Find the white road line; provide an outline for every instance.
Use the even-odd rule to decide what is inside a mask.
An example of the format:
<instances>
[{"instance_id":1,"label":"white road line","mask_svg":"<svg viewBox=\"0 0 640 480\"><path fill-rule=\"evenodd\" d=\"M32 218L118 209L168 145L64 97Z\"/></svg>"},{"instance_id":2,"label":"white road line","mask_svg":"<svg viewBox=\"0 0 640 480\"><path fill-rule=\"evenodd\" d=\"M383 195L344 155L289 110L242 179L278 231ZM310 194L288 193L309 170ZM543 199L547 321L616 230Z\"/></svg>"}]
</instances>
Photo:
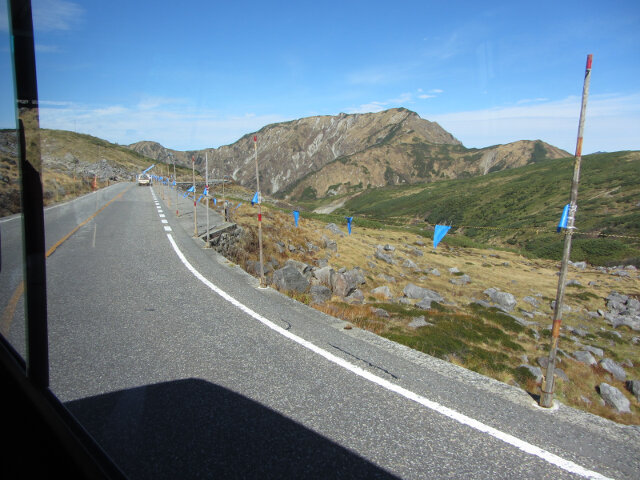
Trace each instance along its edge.
<instances>
[{"instance_id":1,"label":"white road line","mask_svg":"<svg viewBox=\"0 0 640 480\"><path fill-rule=\"evenodd\" d=\"M172 231L171 227L169 226L164 226L164 230L168 232Z\"/></svg>"},{"instance_id":2,"label":"white road line","mask_svg":"<svg viewBox=\"0 0 640 480\"><path fill-rule=\"evenodd\" d=\"M390 382L342 359L302 338L280 327L243 304L219 288L207 279L192 266L178 247L171 234L166 235L178 257L189 271L210 289L227 301L276 332L321 356L333 363L363 378L456 421L502 441L515 447L526 453L533 455L568 472L592 479L606 479L610 478L588 469L511 435L489 426L481 422Z\"/></svg>"}]
</instances>

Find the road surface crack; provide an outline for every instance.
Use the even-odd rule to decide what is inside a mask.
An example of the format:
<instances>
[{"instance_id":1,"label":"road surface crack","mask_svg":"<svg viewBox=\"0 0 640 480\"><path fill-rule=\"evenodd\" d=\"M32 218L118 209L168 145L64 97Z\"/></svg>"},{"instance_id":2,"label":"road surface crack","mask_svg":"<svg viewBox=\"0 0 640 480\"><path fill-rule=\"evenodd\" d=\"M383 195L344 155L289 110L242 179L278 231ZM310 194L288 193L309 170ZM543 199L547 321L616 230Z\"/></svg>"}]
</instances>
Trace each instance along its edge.
<instances>
[{"instance_id":1,"label":"road surface crack","mask_svg":"<svg viewBox=\"0 0 640 480\"><path fill-rule=\"evenodd\" d=\"M342 348L332 344L328 344L332 347L347 355L351 356L359 361L364 363L370 367L374 368L383 372L395 379L399 379L399 377L390 372L386 369L368 361L361 358Z\"/></svg>"}]
</instances>

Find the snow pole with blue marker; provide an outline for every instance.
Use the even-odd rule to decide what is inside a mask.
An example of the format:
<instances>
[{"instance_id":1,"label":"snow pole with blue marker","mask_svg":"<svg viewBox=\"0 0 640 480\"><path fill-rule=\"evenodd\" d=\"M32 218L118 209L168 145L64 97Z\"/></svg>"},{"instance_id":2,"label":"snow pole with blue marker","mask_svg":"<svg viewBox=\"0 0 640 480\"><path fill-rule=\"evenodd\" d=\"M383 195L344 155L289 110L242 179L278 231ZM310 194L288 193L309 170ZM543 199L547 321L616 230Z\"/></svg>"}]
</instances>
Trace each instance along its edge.
<instances>
[{"instance_id":1,"label":"snow pole with blue marker","mask_svg":"<svg viewBox=\"0 0 640 480\"><path fill-rule=\"evenodd\" d=\"M254 135L254 152L256 171L257 196L258 198L258 232L259 246L260 268L260 286L265 288L264 268L263 257L262 234L262 227L261 200L259 178L259 172L257 154L257 135Z\"/></svg>"},{"instance_id":2,"label":"snow pole with blue marker","mask_svg":"<svg viewBox=\"0 0 640 480\"><path fill-rule=\"evenodd\" d=\"M587 58L583 89L577 141L576 146L574 168L569 206L566 221L565 238L562 261L553 316L551 345L548 360L548 364L540 398L540 406L547 408L553 407L554 382L554 375L557 350L562 319L563 304L571 245L577 207L577 199L580 174L584 125L590 81L592 62L592 54L588 54Z\"/></svg>"}]
</instances>

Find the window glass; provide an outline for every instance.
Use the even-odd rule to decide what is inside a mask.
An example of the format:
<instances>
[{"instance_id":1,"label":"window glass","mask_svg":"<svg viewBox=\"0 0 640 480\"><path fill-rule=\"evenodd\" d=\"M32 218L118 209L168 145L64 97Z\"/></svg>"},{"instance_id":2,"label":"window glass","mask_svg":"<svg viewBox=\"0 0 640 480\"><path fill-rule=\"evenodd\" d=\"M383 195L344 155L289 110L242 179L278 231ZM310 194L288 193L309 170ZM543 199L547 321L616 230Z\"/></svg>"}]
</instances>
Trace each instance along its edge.
<instances>
[{"instance_id":1,"label":"window glass","mask_svg":"<svg viewBox=\"0 0 640 480\"><path fill-rule=\"evenodd\" d=\"M20 355L24 357L25 351L25 331L23 293L23 256L19 166L18 165L14 94L10 37L8 25L6 0L0 0L0 250L0 311L1 317L0 332Z\"/></svg>"}]
</instances>

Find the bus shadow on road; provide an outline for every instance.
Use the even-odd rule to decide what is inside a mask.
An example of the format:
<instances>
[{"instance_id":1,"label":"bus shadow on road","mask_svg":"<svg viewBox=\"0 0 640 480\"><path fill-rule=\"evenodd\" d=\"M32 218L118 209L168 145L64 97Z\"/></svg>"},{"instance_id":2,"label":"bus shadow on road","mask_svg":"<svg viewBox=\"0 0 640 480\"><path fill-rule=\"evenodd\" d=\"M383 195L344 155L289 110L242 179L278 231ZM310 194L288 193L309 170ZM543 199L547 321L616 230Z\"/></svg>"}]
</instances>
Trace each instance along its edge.
<instances>
[{"instance_id":1,"label":"bus shadow on road","mask_svg":"<svg viewBox=\"0 0 640 480\"><path fill-rule=\"evenodd\" d=\"M258 403L223 387L199 379L186 379L125 390L69 402L64 404L130 479L221 478L348 478L389 479L397 477L317 433Z\"/></svg>"}]
</instances>

